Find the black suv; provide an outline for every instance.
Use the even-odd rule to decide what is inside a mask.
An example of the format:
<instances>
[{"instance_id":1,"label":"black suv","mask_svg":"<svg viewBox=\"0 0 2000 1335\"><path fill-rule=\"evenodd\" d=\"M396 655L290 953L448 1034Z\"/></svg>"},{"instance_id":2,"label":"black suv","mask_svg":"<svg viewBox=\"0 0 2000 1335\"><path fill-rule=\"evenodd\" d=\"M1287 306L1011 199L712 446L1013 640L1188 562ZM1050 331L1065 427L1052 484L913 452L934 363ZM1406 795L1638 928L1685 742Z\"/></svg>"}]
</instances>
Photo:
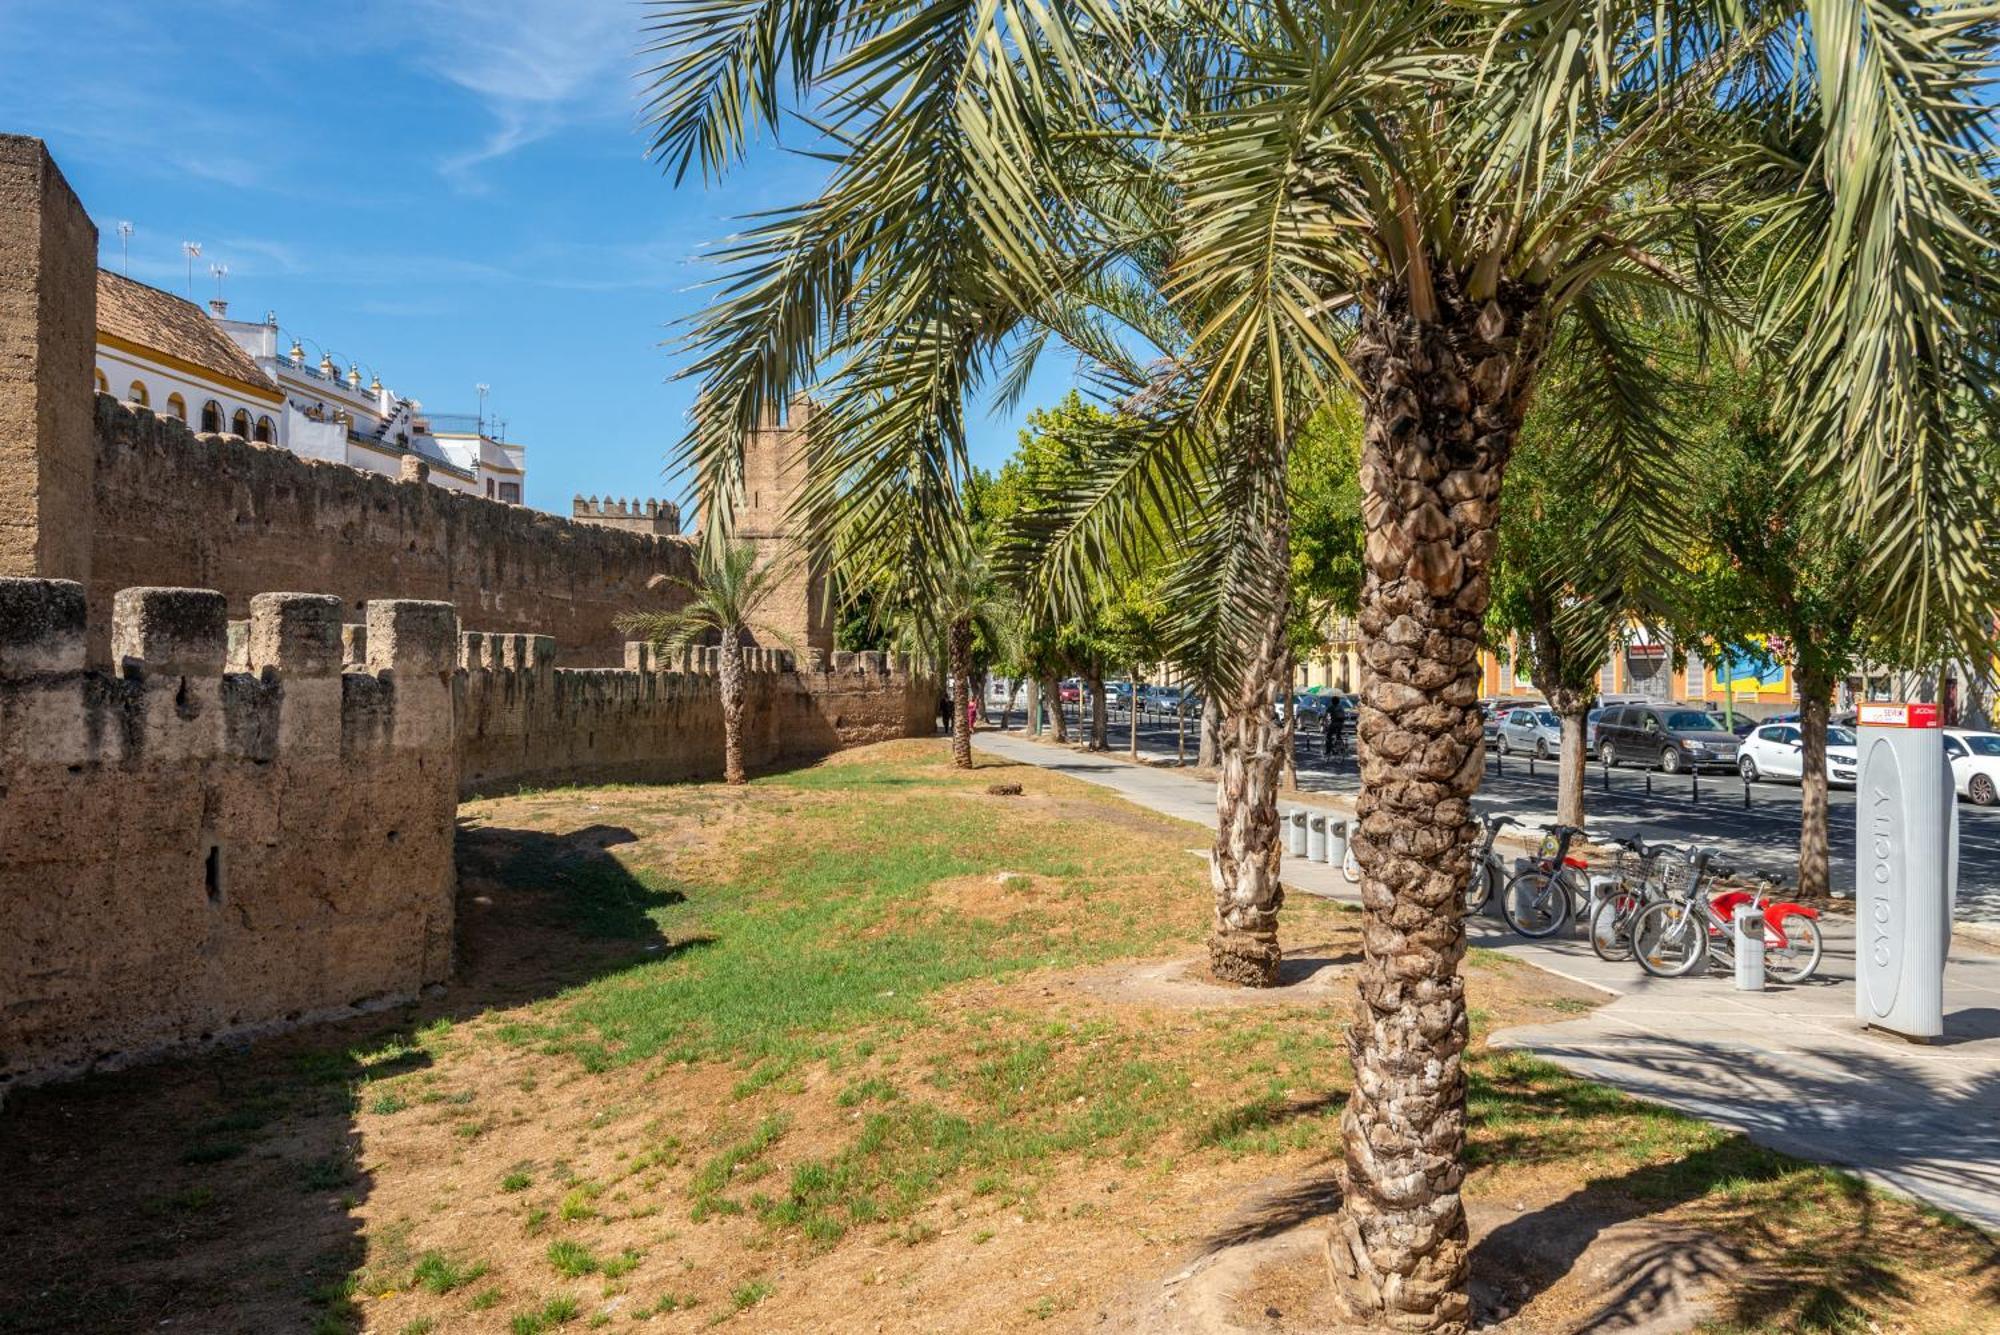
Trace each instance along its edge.
<instances>
[{"instance_id":1,"label":"black suv","mask_svg":"<svg viewBox=\"0 0 2000 1335\"><path fill-rule=\"evenodd\" d=\"M1720 720L1700 708L1681 705L1628 705L1611 708L1598 722L1597 755L1605 764L1633 763L1650 767L1656 765L1670 774L1701 768L1735 768L1741 741Z\"/></svg>"}]
</instances>

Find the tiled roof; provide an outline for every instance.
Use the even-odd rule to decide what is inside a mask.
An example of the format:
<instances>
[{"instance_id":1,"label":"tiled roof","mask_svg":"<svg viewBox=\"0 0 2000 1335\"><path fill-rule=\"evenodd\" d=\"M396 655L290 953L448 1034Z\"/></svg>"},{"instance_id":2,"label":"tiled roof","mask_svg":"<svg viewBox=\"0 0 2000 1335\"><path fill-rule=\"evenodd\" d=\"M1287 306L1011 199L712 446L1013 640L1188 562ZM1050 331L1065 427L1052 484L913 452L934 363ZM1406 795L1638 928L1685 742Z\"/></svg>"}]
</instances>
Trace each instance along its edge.
<instances>
[{"instance_id":1,"label":"tiled roof","mask_svg":"<svg viewBox=\"0 0 2000 1335\"><path fill-rule=\"evenodd\" d=\"M100 331L239 382L274 390L275 386L257 363L196 305L180 297L100 268L97 275L97 326Z\"/></svg>"}]
</instances>

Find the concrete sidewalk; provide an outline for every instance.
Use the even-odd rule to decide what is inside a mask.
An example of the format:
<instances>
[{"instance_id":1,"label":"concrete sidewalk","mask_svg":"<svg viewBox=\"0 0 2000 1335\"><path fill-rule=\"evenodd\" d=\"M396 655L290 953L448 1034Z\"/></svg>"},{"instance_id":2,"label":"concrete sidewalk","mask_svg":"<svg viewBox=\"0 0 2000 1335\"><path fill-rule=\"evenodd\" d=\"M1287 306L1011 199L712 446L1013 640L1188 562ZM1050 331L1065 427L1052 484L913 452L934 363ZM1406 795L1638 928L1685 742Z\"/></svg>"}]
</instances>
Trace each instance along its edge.
<instances>
[{"instance_id":1,"label":"concrete sidewalk","mask_svg":"<svg viewBox=\"0 0 2000 1335\"><path fill-rule=\"evenodd\" d=\"M1770 1147L1837 1166L2000 1231L2000 957L1955 940L1946 971L1946 1037L1932 1045L1911 1044L1861 1028L1853 1018L1854 940L1851 919L1823 918L1826 954L1819 977L1809 984L1738 993L1726 976L1655 980L1633 965L1602 962L1579 938L1535 943L1513 935L1496 916L1469 923L1469 941L1601 989L1614 999L1585 1017L1557 1024L1517 1027L1493 1036L1494 1044L1530 1050L1580 1074L1742 1132ZM1117 792L1137 805L1214 829L1214 785L1179 773L1028 740L1019 734L981 732L974 743L990 754L1060 772ZM1359 894L1334 867L1286 858L1280 872L1288 889L1356 903Z\"/></svg>"}]
</instances>

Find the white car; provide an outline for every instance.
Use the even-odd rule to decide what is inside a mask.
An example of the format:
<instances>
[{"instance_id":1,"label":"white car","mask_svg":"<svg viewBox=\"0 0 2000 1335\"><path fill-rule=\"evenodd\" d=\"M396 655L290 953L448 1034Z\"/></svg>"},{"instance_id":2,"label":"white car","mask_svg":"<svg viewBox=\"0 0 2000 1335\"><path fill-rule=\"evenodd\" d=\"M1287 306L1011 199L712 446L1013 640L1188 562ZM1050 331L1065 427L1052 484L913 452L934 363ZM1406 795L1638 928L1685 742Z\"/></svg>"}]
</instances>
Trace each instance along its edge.
<instances>
[{"instance_id":1,"label":"white car","mask_svg":"<svg viewBox=\"0 0 2000 1335\"><path fill-rule=\"evenodd\" d=\"M1990 806L2000 800L2000 733L1962 729L1945 729L1943 733L1943 749L1951 768L1957 793L1982 806Z\"/></svg>"},{"instance_id":2,"label":"white car","mask_svg":"<svg viewBox=\"0 0 2000 1335\"><path fill-rule=\"evenodd\" d=\"M1773 723L1754 728L1742 741L1737 768L1747 783L1763 779L1801 781L1803 776L1803 732L1797 723ZM1847 728L1830 725L1827 730L1826 764L1828 781L1835 785L1851 786L1855 783L1858 759L1856 737Z\"/></svg>"},{"instance_id":3,"label":"white car","mask_svg":"<svg viewBox=\"0 0 2000 1335\"><path fill-rule=\"evenodd\" d=\"M1504 716L1497 730L1497 744L1502 755L1512 755L1516 750L1528 752L1545 759L1560 753L1561 727L1559 716L1551 709L1528 706L1515 708Z\"/></svg>"}]
</instances>

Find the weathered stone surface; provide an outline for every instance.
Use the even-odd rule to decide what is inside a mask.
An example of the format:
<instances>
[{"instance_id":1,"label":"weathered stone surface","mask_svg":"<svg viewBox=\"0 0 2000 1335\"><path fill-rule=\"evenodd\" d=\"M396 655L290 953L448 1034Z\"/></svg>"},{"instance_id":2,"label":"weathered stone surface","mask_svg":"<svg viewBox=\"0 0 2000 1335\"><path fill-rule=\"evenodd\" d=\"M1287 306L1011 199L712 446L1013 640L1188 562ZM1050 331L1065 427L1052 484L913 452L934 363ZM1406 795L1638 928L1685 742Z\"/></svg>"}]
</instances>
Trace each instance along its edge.
<instances>
[{"instance_id":1,"label":"weathered stone surface","mask_svg":"<svg viewBox=\"0 0 2000 1335\"><path fill-rule=\"evenodd\" d=\"M86 609L82 585L73 581L24 578L0 578L0 678L79 670L84 666Z\"/></svg>"},{"instance_id":2,"label":"weathered stone surface","mask_svg":"<svg viewBox=\"0 0 2000 1335\"><path fill-rule=\"evenodd\" d=\"M296 593L265 593L252 596L247 655L249 671L261 671L269 667L296 676L326 676L338 673L344 664L340 599L327 595Z\"/></svg>"},{"instance_id":3,"label":"weathered stone surface","mask_svg":"<svg viewBox=\"0 0 2000 1335\"><path fill-rule=\"evenodd\" d=\"M92 539L88 589L93 660L106 661L111 600L118 587L181 582L220 589L235 617L247 617L249 597L276 586L330 593L351 608L382 597L450 601L492 630L555 635L571 663L600 666L621 664L626 636L614 623L624 613L678 607L687 595L669 580L650 590L647 582L662 573L691 579L694 569L688 543L579 523L431 486L403 486L390 477L314 460L232 437L198 436L179 424L97 395L93 420L87 391L80 410L93 431L95 486L85 477L82 494L92 501L77 517L78 530ZM88 386L88 363L76 383Z\"/></svg>"},{"instance_id":4,"label":"weathered stone surface","mask_svg":"<svg viewBox=\"0 0 2000 1335\"><path fill-rule=\"evenodd\" d=\"M112 656L115 664L142 663L150 674L219 675L226 665L228 653L227 602L214 590L159 587L121 589L115 596L112 623Z\"/></svg>"}]
</instances>

